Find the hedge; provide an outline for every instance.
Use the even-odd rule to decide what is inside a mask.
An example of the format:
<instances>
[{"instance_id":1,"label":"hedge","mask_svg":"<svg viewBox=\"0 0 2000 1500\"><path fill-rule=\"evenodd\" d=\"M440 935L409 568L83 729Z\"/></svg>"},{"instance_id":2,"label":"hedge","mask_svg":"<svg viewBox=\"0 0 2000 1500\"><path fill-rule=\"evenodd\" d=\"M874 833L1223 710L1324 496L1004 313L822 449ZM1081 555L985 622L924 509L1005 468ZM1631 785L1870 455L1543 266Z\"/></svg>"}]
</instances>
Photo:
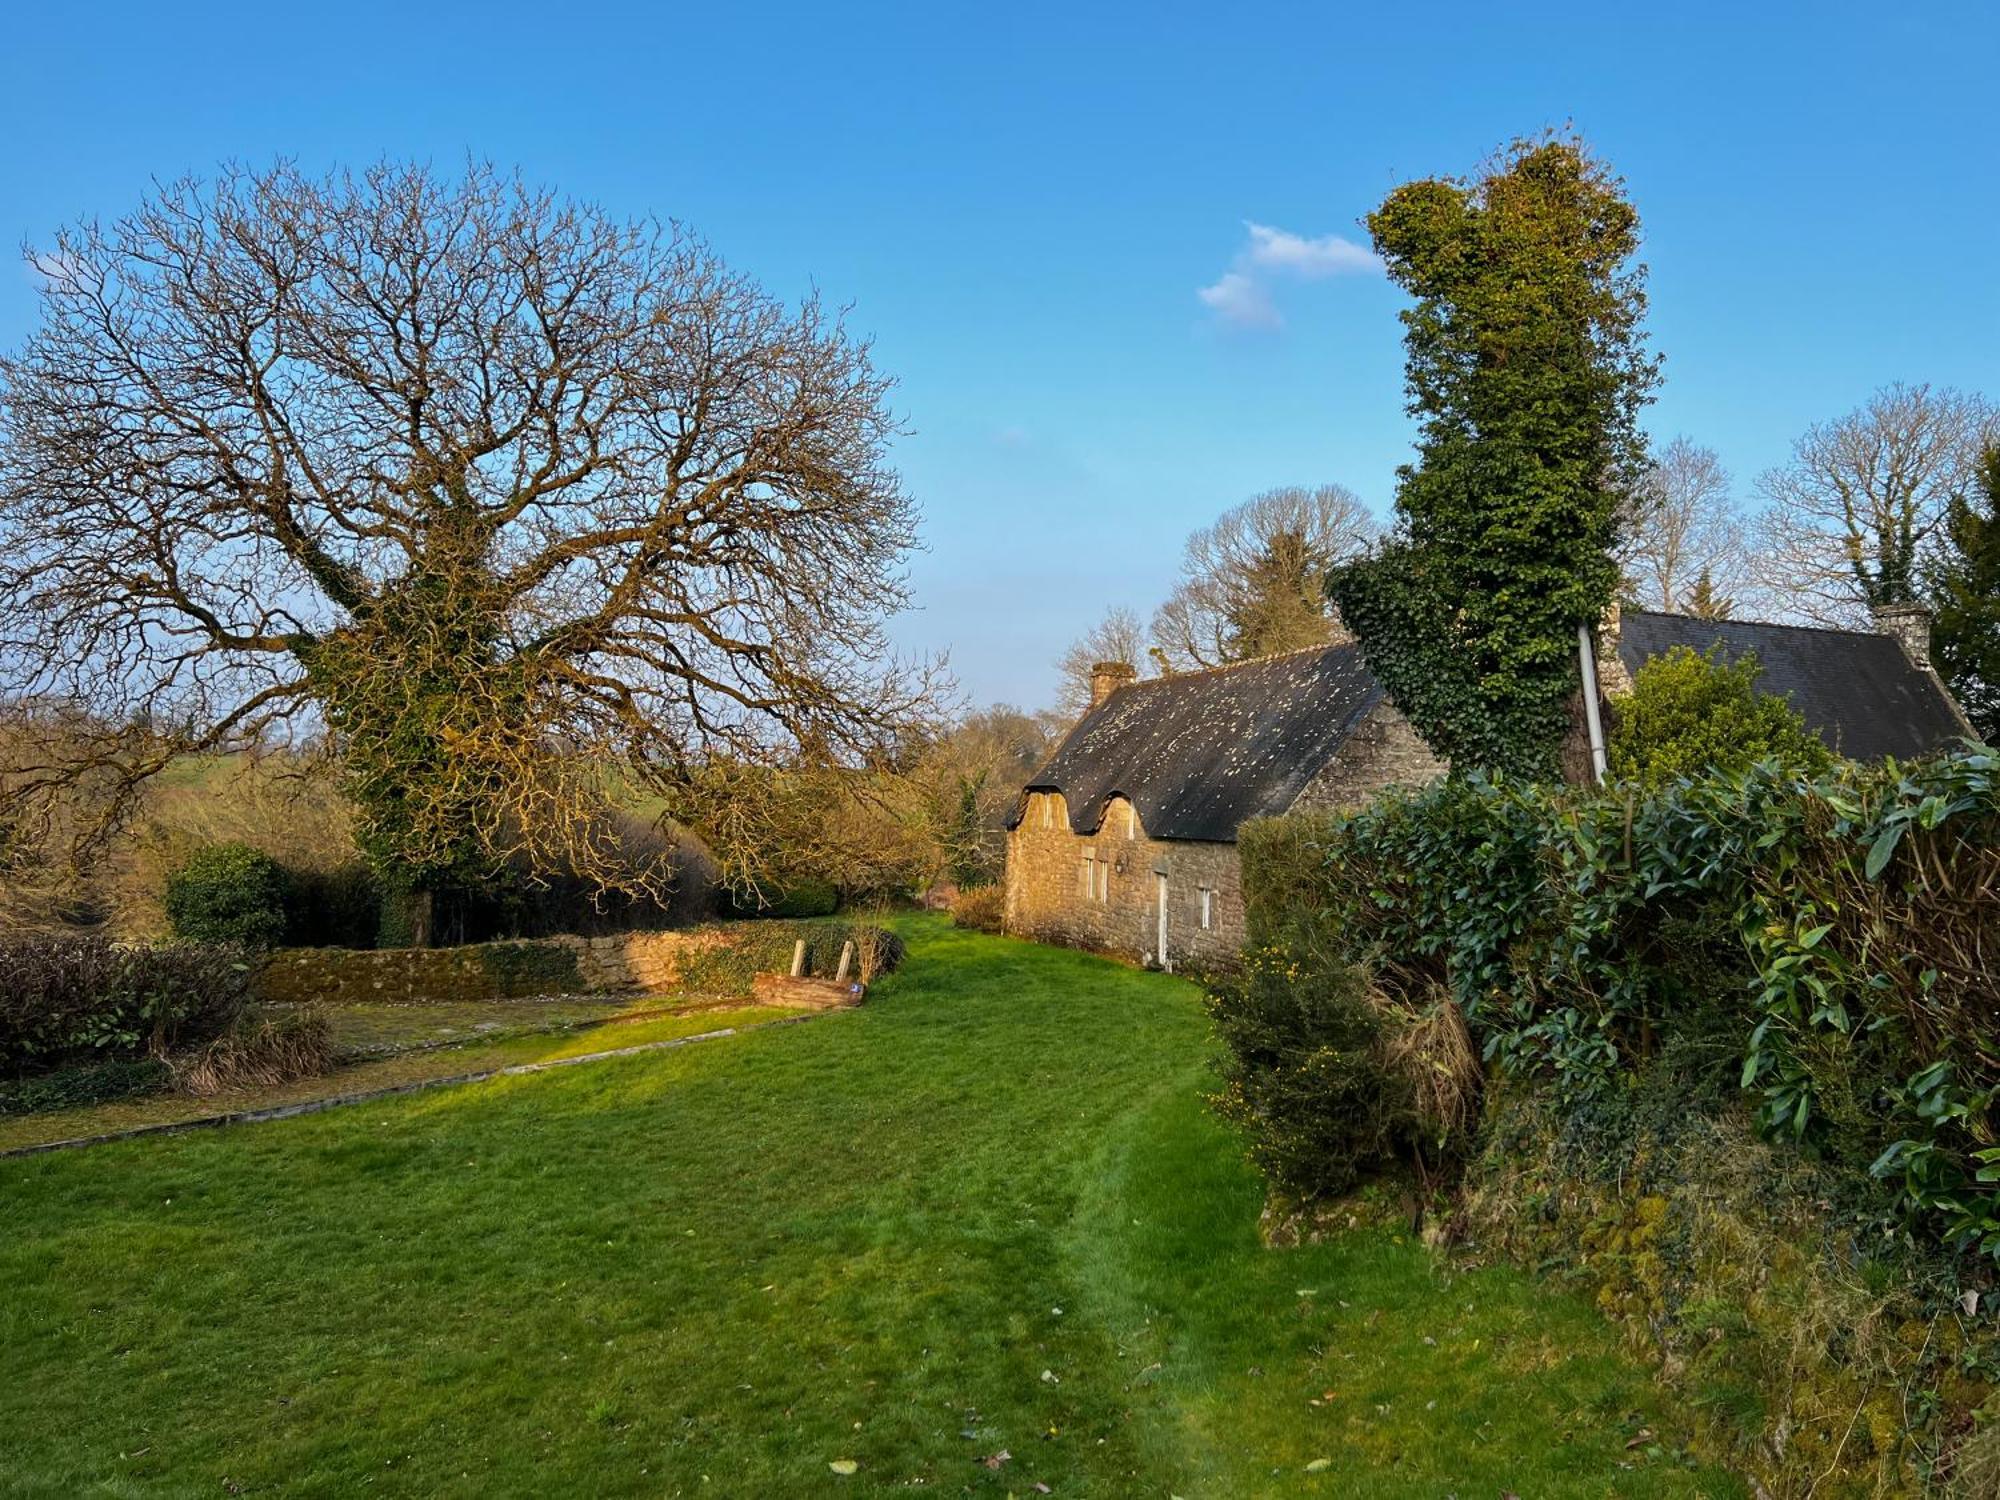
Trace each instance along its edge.
<instances>
[{"instance_id":1,"label":"hedge","mask_svg":"<svg viewBox=\"0 0 2000 1500\"><path fill-rule=\"evenodd\" d=\"M2000 786L1992 753L1971 749L1916 766L1845 764L1817 777L1763 763L1744 772L1678 781L1654 793L1555 788L1469 778L1385 798L1352 815L1305 815L1248 825L1241 840L1251 945L1277 944L1302 917L1325 922L1389 992L1415 998L1440 985L1456 999L1489 1061L1544 1082L1567 1104L1604 1096L1671 1037L1698 1040L1733 1087L1749 1095L1764 1133L1800 1141L1873 1174L1909 1221L1956 1247L2000 1258L1999 1044L1988 963L2000 922Z\"/></svg>"},{"instance_id":2,"label":"hedge","mask_svg":"<svg viewBox=\"0 0 2000 1500\"><path fill-rule=\"evenodd\" d=\"M98 937L34 938L0 940L0 1076L31 1074L73 1064L163 1055L178 1048L204 1043L228 1030L250 1001L251 968L240 949L165 945L118 946Z\"/></svg>"},{"instance_id":3,"label":"hedge","mask_svg":"<svg viewBox=\"0 0 2000 1500\"><path fill-rule=\"evenodd\" d=\"M1252 963L1296 969L1299 996L1360 973L1392 1033L1454 1010L1489 1067L1484 1106L1433 1159L1461 1169L1436 1227L1474 1260L1494 1255L1582 1282L1700 1412L1697 1444L1776 1494L2000 1493L2000 1335L1992 1321L2000 1284L2000 1043L1989 964L2000 932L2000 793L1993 754L1973 748L1918 765L1839 766L1814 774L1767 764L1642 788L1562 789L1464 777L1346 814L1302 814L1248 825L1240 836ZM1223 1103L1280 1189L1334 1191L1379 1137L1348 1091L1299 1088L1310 1030L1266 997L1260 1013L1225 985L1212 992L1230 1046ZM1298 1158L1317 1130L1336 1172Z\"/></svg>"}]
</instances>

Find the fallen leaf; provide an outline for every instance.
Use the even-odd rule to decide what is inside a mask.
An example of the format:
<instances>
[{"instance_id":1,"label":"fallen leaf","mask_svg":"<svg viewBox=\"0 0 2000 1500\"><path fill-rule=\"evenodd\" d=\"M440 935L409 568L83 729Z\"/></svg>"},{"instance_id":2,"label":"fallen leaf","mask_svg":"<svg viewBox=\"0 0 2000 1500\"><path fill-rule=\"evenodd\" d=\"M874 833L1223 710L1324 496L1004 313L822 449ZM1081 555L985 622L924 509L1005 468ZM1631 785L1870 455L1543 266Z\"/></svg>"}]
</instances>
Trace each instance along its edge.
<instances>
[{"instance_id":1,"label":"fallen leaf","mask_svg":"<svg viewBox=\"0 0 2000 1500\"><path fill-rule=\"evenodd\" d=\"M1305 1471L1309 1473L1323 1472L1332 1466L1332 1459L1323 1457L1314 1459L1305 1465Z\"/></svg>"},{"instance_id":2,"label":"fallen leaf","mask_svg":"<svg viewBox=\"0 0 2000 1500\"><path fill-rule=\"evenodd\" d=\"M1011 1459L1011 1453L1007 1450L1003 1449L982 1459L981 1463L990 1470L997 1470Z\"/></svg>"},{"instance_id":3,"label":"fallen leaf","mask_svg":"<svg viewBox=\"0 0 2000 1500\"><path fill-rule=\"evenodd\" d=\"M850 1459L830 1460L829 1467L833 1473L843 1476L851 1476L857 1473L859 1466L857 1461Z\"/></svg>"}]
</instances>

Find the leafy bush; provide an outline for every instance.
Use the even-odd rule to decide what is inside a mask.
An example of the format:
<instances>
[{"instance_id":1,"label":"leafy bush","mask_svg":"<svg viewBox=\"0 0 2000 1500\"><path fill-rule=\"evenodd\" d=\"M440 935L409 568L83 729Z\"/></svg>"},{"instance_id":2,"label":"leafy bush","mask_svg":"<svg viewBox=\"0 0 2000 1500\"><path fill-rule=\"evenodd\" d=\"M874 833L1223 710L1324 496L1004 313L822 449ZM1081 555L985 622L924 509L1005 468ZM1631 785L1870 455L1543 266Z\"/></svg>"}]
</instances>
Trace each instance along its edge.
<instances>
[{"instance_id":1,"label":"leafy bush","mask_svg":"<svg viewBox=\"0 0 2000 1500\"><path fill-rule=\"evenodd\" d=\"M960 888L951 904L951 915L954 926L987 933L1000 933L1003 927L1005 904L1004 888L998 885L978 885Z\"/></svg>"},{"instance_id":2,"label":"leafy bush","mask_svg":"<svg viewBox=\"0 0 2000 1500\"><path fill-rule=\"evenodd\" d=\"M832 915L840 905L839 889L829 881L813 878L802 878L782 886L758 891L729 890L724 897L726 914L735 918L807 919Z\"/></svg>"},{"instance_id":3,"label":"leafy bush","mask_svg":"<svg viewBox=\"0 0 2000 1500\"><path fill-rule=\"evenodd\" d=\"M1394 1160L1414 1121L1413 1103L1404 1081L1384 1061L1384 1022L1369 1000L1366 972L1314 943L1297 944L1252 950L1239 970L1222 977L1209 992L1208 1007L1227 1049L1222 1065L1224 1085L1215 1102L1222 1115L1248 1128L1253 1161L1281 1190L1303 1201L1341 1193Z\"/></svg>"},{"instance_id":4,"label":"leafy bush","mask_svg":"<svg viewBox=\"0 0 2000 1500\"><path fill-rule=\"evenodd\" d=\"M1614 724L1606 746L1611 776L1654 790L1678 778L1699 776L1715 770L1740 770L1767 759L1814 774L1826 772L1834 758L1789 702L1757 688L1761 668L1752 652L1725 662L1719 642L1706 656L1680 645L1646 662L1634 676L1632 692L1613 700Z\"/></svg>"},{"instance_id":5,"label":"leafy bush","mask_svg":"<svg viewBox=\"0 0 2000 1500\"><path fill-rule=\"evenodd\" d=\"M165 1054L216 1037L238 1019L250 999L251 967L238 949L177 946L118 947L99 937L19 939L0 943L0 1074L24 1074L76 1062Z\"/></svg>"},{"instance_id":6,"label":"leafy bush","mask_svg":"<svg viewBox=\"0 0 2000 1500\"><path fill-rule=\"evenodd\" d=\"M2000 1051L1992 1043L1988 955L2000 908L2000 760L1970 751L1912 767L1839 765L1816 778L1774 763L1677 782L1656 791L1557 789L1469 778L1386 798L1353 815L1310 815L1250 825L1241 839L1252 945L1279 945L1304 920L1331 936L1326 965L1365 963L1388 1001L1422 1010L1440 988L1456 1002L1487 1060L1543 1084L1563 1109L1581 1108L1624 1088L1634 1070L1671 1040L1703 1060L1702 1089L1748 1093L1763 1132L1808 1141L1826 1157L1875 1174L1913 1226L2000 1257Z\"/></svg>"},{"instance_id":7,"label":"leafy bush","mask_svg":"<svg viewBox=\"0 0 2000 1500\"><path fill-rule=\"evenodd\" d=\"M185 942L203 944L232 944L255 948L274 946L282 939L286 927L284 874L274 859L242 842L211 845L196 851L167 878L164 905L174 936Z\"/></svg>"},{"instance_id":8,"label":"leafy bush","mask_svg":"<svg viewBox=\"0 0 2000 1500\"><path fill-rule=\"evenodd\" d=\"M380 927L381 892L372 871L359 860L333 866L303 866L280 860L284 922L282 946L365 948L373 946Z\"/></svg>"}]
</instances>

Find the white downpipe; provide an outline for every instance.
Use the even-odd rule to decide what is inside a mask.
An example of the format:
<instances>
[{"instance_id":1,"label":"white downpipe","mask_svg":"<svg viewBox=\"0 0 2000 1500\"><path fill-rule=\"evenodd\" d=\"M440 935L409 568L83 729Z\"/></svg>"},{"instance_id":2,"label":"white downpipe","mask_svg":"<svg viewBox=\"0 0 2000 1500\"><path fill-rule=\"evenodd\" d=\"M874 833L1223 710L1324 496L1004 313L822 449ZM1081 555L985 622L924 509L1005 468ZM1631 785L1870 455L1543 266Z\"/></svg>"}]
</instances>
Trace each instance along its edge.
<instances>
[{"instance_id":1,"label":"white downpipe","mask_svg":"<svg viewBox=\"0 0 2000 1500\"><path fill-rule=\"evenodd\" d=\"M1594 650L1590 628L1586 625L1578 625L1578 646L1583 688L1583 697L1593 774L1596 784L1603 785L1607 778L1608 764L1599 703L1599 689Z\"/></svg>"}]
</instances>

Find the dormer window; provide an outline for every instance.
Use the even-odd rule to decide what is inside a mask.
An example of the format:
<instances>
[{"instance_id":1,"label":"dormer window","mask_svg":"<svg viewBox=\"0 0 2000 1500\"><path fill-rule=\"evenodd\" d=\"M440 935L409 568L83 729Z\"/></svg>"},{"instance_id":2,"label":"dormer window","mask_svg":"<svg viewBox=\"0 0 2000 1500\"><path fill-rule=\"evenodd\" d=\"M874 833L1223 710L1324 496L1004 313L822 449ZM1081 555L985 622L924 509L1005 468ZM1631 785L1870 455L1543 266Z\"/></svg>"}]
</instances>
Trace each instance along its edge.
<instances>
[{"instance_id":1,"label":"dormer window","mask_svg":"<svg viewBox=\"0 0 2000 1500\"><path fill-rule=\"evenodd\" d=\"M1125 805L1125 820L1126 836L1128 840L1135 840L1137 835L1136 808L1128 801Z\"/></svg>"},{"instance_id":2,"label":"dormer window","mask_svg":"<svg viewBox=\"0 0 2000 1500\"><path fill-rule=\"evenodd\" d=\"M1045 829L1051 829L1054 825L1054 809L1055 799L1053 794L1043 793L1039 799L1041 806L1041 826Z\"/></svg>"}]
</instances>

